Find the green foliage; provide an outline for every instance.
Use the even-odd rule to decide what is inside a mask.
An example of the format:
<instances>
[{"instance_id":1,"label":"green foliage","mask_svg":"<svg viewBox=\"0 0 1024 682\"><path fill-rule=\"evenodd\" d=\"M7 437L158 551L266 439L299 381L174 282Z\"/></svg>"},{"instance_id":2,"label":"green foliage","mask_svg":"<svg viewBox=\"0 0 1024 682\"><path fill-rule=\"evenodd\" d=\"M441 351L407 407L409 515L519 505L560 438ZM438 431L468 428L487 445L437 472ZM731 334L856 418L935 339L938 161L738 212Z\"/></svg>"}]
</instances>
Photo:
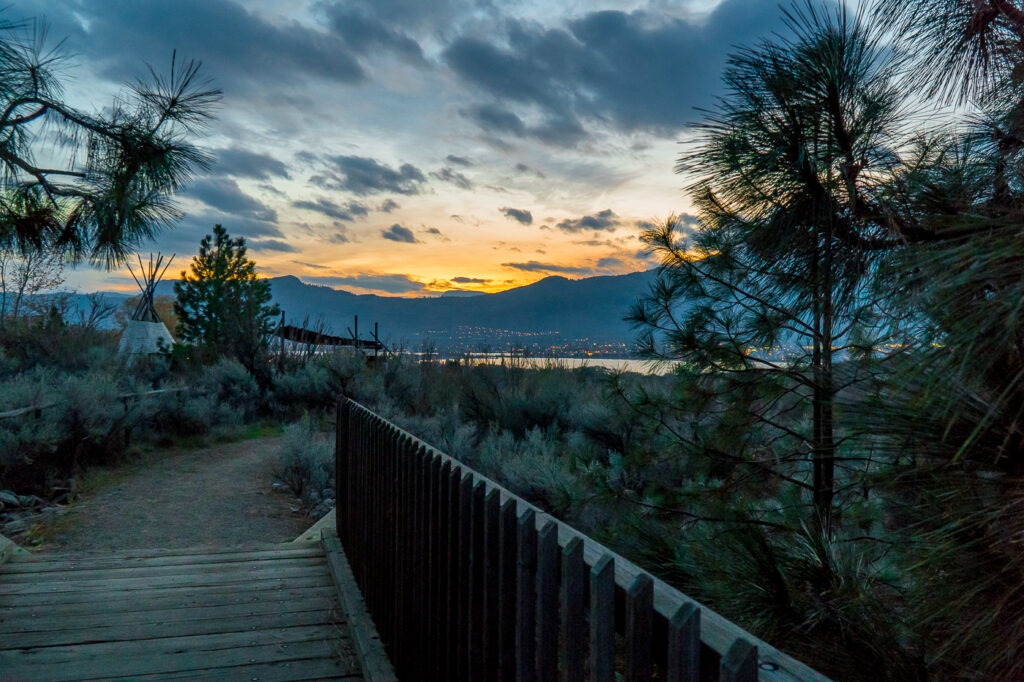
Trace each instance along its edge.
<instances>
[{"instance_id":1,"label":"green foliage","mask_svg":"<svg viewBox=\"0 0 1024 682\"><path fill-rule=\"evenodd\" d=\"M178 319L178 338L181 343L193 345L202 356L212 359L225 356L237 359L249 372L265 381L269 371L267 356L268 338L275 327L275 318L280 312L277 305L269 305L272 297L270 283L257 277L254 262L247 258L244 238L231 239L225 228L219 224L201 242L199 254L192 261L189 272L182 272L181 279L175 283L176 300L173 308Z\"/></svg>"},{"instance_id":2,"label":"green foliage","mask_svg":"<svg viewBox=\"0 0 1024 682\"><path fill-rule=\"evenodd\" d=\"M220 94L200 77L198 63L177 64L173 58L169 79L151 72L152 79L135 83L102 112L81 112L64 100L63 74L68 60L60 45L47 46L45 23L1 19L0 24L0 124L5 132L0 148L0 248L15 245L27 251L52 246L111 266L122 261L134 246L181 217L171 198L189 179L194 168L207 166L208 156L187 141L207 122ZM46 164L35 161L39 154L45 154Z\"/></svg>"},{"instance_id":3,"label":"green foliage","mask_svg":"<svg viewBox=\"0 0 1024 682\"><path fill-rule=\"evenodd\" d=\"M1024 472L1024 319L1022 315L1020 207L1024 198L1024 92L1019 75L1024 62L1024 12L1016 2L940 0L916 3L880 1L872 14L822 11L809 3L788 9L789 34L737 52L725 71L726 95L700 128L702 134L677 167L689 175L699 219L691 226L674 217L643 234L663 262L661 278L632 314L649 355L684 359L673 396L633 392L633 406L674 436L681 461L677 469L658 464L661 452L627 455L607 472L608 488L647 510L633 524L635 549L759 633L785 642L824 669L850 678L866 667L873 679L973 678L1014 680L1024 675L1018 653L1024 645L1024 577L1014 553L1020 477ZM911 84L923 83L931 94L971 96L974 110L962 127L928 127L909 110Z\"/></svg>"},{"instance_id":4,"label":"green foliage","mask_svg":"<svg viewBox=\"0 0 1024 682\"><path fill-rule=\"evenodd\" d=\"M319 501L322 490L334 487L334 454L333 445L324 433L320 432L314 420L307 413L301 420L285 428L283 442L274 464L274 476L290 488L292 492L306 503L312 505Z\"/></svg>"}]
</instances>

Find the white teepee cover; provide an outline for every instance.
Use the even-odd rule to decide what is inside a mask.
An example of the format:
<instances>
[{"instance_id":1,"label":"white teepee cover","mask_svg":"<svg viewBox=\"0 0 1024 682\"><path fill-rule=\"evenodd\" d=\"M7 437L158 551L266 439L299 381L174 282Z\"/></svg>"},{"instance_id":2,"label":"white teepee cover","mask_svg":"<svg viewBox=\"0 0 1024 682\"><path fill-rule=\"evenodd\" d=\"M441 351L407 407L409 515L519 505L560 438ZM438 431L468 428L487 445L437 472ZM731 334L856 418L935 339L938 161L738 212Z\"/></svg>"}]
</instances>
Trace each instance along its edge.
<instances>
[{"instance_id":1,"label":"white teepee cover","mask_svg":"<svg viewBox=\"0 0 1024 682\"><path fill-rule=\"evenodd\" d=\"M149 354L160 352L160 340L162 340L164 349L169 349L174 341L165 324L161 321L153 322L133 319L128 321L122 333L119 346L120 352L129 355Z\"/></svg>"},{"instance_id":2,"label":"white teepee cover","mask_svg":"<svg viewBox=\"0 0 1024 682\"><path fill-rule=\"evenodd\" d=\"M164 257L158 254L155 260L150 256L148 268L139 256L140 277L135 277L134 271L128 266L141 290L142 294L131 318L127 323L122 333L119 345L120 352L129 355L142 355L160 352L161 348L169 349L174 341L166 326L157 313L153 302L156 286L169 266L173 256L164 264Z\"/></svg>"}]
</instances>

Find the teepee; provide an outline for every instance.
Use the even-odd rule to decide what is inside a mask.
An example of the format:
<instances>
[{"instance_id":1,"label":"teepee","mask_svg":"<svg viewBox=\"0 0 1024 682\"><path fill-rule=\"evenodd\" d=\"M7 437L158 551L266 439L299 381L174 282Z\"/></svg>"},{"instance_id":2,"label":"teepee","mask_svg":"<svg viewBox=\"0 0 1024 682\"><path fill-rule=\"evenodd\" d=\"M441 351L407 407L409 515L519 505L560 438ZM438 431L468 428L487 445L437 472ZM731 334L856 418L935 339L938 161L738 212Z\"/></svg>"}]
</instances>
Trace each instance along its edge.
<instances>
[{"instance_id":1,"label":"teepee","mask_svg":"<svg viewBox=\"0 0 1024 682\"><path fill-rule=\"evenodd\" d=\"M158 352L163 348L170 348L174 341L166 326L157 314L154 304L155 288L169 266L174 256L167 260L165 265L163 255L157 254L156 260L151 254L147 267L139 257L140 271L138 277L128 264L129 270L142 292L141 297L121 336L119 348L122 353L131 356L145 355Z\"/></svg>"}]
</instances>

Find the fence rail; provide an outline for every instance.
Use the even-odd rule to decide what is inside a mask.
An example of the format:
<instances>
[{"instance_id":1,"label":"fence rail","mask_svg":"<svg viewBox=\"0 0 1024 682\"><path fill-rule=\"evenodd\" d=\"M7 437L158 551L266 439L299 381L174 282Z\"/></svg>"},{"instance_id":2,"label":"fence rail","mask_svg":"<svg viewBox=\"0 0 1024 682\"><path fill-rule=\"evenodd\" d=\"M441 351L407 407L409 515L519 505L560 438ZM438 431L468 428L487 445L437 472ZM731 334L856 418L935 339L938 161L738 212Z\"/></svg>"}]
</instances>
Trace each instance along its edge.
<instances>
[{"instance_id":1,"label":"fence rail","mask_svg":"<svg viewBox=\"0 0 1024 682\"><path fill-rule=\"evenodd\" d=\"M808 680L826 682L827 678L758 639L618 555L445 454L438 451L355 402L342 398L337 405L336 478L338 489L337 532L397 674L403 680L563 682L612 682L618 671L627 682L719 680L725 682Z\"/></svg>"},{"instance_id":2,"label":"fence rail","mask_svg":"<svg viewBox=\"0 0 1024 682\"><path fill-rule=\"evenodd\" d=\"M13 418L27 414L33 413L38 417L42 411L56 406L59 401L53 400L48 402L21 408L0 412L0 419ZM123 393L116 396L117 399L124 401L133 398L138 398L167 393L173 393L192 390L188 386L168 389L160 389L134 393Z\"/></svg>"}]
</instances>

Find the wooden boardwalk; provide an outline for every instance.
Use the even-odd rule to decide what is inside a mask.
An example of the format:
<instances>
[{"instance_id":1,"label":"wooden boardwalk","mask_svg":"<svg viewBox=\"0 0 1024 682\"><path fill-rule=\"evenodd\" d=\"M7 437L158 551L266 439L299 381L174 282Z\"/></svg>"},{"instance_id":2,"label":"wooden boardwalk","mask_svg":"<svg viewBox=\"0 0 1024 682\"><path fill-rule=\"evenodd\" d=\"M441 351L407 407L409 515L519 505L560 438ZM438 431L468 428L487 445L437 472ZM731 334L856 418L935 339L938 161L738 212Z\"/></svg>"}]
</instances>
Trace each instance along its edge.
<instances>
[{"instance_id":1,"label":"wooden boardwalk","mask_svg":"<svg viewBox=\"0 0 1024 682\"><path fill-rule=\"evenodd\" d=\"M338 558L329 559L320 543L210 550L143 550L70 555L17 557L0 566L0 677L1 681L95 679L192 679L243 680L364 679L362 667L339 595L347 587L336 582Z\"/></svg>"}]
</instances>

